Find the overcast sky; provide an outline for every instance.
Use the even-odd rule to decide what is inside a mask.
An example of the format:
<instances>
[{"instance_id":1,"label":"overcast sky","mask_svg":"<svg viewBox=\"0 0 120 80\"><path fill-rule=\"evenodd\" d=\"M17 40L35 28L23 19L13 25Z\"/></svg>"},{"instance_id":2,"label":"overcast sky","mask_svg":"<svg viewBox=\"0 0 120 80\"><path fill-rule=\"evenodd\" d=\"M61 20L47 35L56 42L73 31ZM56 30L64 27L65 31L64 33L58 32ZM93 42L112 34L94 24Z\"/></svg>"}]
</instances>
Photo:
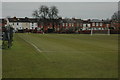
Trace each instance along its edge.
<instances>
[{"instance_id":1,"label":"overcast sky","mask_svg":"<svg viewBox=\"0 0 120 80\"><path fill-rule=\"evenodd\" d=\"M56 6L59 10L59 16L64 17L72 18L73 17L84 19L94 18L95 19L102 19L111 18L111 17L114 13L115 12L118 10L118 3L116 2L3 2L2 5L2 16L5 17L9 16L14 17L12 16L21 17L32 17L32 12L36 9L42 5L47 5L48 7L52 6Z\"/></svg>"}]
</instances>

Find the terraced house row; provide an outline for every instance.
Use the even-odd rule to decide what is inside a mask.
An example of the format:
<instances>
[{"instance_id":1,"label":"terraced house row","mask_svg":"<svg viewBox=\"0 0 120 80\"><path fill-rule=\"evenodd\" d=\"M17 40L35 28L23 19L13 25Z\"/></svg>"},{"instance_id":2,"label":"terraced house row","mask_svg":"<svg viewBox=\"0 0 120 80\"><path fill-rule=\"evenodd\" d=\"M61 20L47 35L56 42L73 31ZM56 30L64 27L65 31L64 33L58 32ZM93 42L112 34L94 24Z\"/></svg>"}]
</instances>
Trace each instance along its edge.
<instances>
[{"instance_id":1,"label":"terraced house row","mask_svg":"<svg viewBox=\"0 0 120 80\"><path fill-rule=\"evenodd\" d=\"M110 29L113 30L120 30L120 22L115 20L107 20L91 19L86 20L71 18L73 19L65 18L67 19L63 19L61 18L52 20L48 19L43 19L45 20L41 19L31 18L24 17L26 18L18 18L14 17L12 18L8 18L10 25L12 25L14 29L14 30L18 31L16 30L21 30L25 29L29 30L36 29L38 32L41 31L48 33L51 32L59 32L63 33L68 32L76 32L93 30L98 30L102 31ZM5 23L3 20L3 24Z\"/></svg>"}]
</instances>

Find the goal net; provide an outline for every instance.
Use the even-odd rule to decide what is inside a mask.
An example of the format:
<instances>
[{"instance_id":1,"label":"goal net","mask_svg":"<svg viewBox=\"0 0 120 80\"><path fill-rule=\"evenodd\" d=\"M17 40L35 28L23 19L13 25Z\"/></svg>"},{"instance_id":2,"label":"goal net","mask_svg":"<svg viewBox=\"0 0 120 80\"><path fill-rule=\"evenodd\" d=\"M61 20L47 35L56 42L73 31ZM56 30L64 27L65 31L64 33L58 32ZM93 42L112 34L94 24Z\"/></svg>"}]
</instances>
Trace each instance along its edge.
<instances>
[{"instance_id":1,"label":"goal net","mask_svg":"<svg viewBox=\"0 0 120 80\"><path fill-rule=\"evenodd\" d=\"M91 29L91 35L96 34L105 34L110 35L110 29L104 30L95 30Z\"/></svg>"}]
</instances>

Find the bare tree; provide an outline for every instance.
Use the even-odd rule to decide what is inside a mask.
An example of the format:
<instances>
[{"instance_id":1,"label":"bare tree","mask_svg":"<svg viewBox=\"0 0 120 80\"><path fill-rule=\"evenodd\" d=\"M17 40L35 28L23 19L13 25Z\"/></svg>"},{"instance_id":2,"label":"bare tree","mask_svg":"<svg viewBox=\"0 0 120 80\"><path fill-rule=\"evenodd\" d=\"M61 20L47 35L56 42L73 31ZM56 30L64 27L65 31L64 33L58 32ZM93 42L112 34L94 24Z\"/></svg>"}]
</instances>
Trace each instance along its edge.
<instances>
[{"instance_id":1,"label":"bare tree","mask_svg":"<svg viewBox=\"0 0 120 80\"><path fill-rule=\"evenodd\" d=\"M51 6L50 8L44 5L43 5L39 7L38 10L33 11L33 12L32 16L36 18L47 19L58 19L58 10L56 6Z\"/></svg>"},{"instance_id":2,"label":"bare tree","mask_svg":"<svg viewBox=\"0 0 120 80\"><path fill-rule=\"evenodd\" d=\"M49 8L47 6L43 5L39 7L38 10L33 11L33 15L32 13L33 17L38 18L44 19L48 18L49 10Z\"/></svg>"},{"instance_id":3,"label":"bare tree","mask_svg":"<svg viewBox=\"0 0 120 80\"><path fill-rule=\"evenodd\" d=\"M49 14L49 8L47 6L43 5L39 8L39 14L42 19L47 19Z\"/></svg>"},{"instance_id":4,"label":"bare tree","mask_svg":"<svg viewBox=\"0 0 120 80\"><path fill-rule=\"evenodd\" d=\"M33 11L32 17L33 15L35 18L39 18L40 16L38 10L37 10Z\"/></svg>"},{"instance_id":5,"label":"bare tree","mask_svg":"<svg viewBox=\"0 0 120 80\"><path fill-rule=\"evenodd\" d=\"M37 9L39 10L35 10L32 15L39 20L38 22L39 23L41 22L39 22L41 19L42 25L43 23L43 28L44 28L44 26L49 22L47 21L51 21L53 28L53 32L54 30L54 24L56 21L57 18L58 20L58 10L56 6L51 6L50 8L44 5L41 6ZM43 29L43 30L44 30L44 29Z\"/></svg>"},{"instance_id":6,"label":"bare tree","mask_svg":"<svg viewBox=\"0 0 120 80\"><path fill-rule=\"evenodd\" d=\"M54 32L55 30L54 25L55 27L54 22L55 24L57 20L55 19L58 19L58 10L56 6L51 6L49 9L49 18L51 21L53 29Z\"/></svg>"},{"instance_id":7,"label":"bare tree","mask_svg":"<svg viewBox=\"0 0 120 80\"><path fill-rule=\"evenodd\" d=\"M58 10L56 6L51 6L49 10L49 18L52 19L57 19L58 17Z\"/></svg>"},{"instance_id":8,"label":"bare tree","mask_svg":"<svg viewBox=\"0 0 120 80\"><path fill-rule=\"evenodd\" d=\"M46 19L48 18L49 14L49 8L47 6L43 5L39 7L38 10L33 11L33 12L32 16L36 18L38 21L38 26L40 24L40 20L42 20L43 27L43 31L44 31L44 27L46 23Z\"/></svg>"},{"instance_id":9,"label":"bare tree","mask_svg":"<svg viewBox=\"0 0 120 80\"><path fill-rule=\"evenodd\" d=\"M111 18L113 20L120 20L120 11L118 11L114 13Z\"/></svg>"}]
</instances>

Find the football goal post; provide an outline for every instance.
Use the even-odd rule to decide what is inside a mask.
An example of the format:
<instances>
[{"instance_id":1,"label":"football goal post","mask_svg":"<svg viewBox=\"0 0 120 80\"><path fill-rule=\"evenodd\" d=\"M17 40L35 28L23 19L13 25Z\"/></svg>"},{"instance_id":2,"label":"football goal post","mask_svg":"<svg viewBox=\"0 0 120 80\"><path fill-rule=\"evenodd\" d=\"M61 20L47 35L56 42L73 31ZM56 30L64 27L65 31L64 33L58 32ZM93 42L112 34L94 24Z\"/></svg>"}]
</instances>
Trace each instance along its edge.
<instances>
[{"instance_id":1,"label":"football goal post","mask_svg":"<svg viewBox=\"0 0 120 80\"><path fill-rule=\"evenodd\" d=\"M94 30L92 27L91 29L91 34L90 32L91 35L96 34L103 34L110 35L110 29L109 28L104 30Z\"/></svg>"}]
</instances>

